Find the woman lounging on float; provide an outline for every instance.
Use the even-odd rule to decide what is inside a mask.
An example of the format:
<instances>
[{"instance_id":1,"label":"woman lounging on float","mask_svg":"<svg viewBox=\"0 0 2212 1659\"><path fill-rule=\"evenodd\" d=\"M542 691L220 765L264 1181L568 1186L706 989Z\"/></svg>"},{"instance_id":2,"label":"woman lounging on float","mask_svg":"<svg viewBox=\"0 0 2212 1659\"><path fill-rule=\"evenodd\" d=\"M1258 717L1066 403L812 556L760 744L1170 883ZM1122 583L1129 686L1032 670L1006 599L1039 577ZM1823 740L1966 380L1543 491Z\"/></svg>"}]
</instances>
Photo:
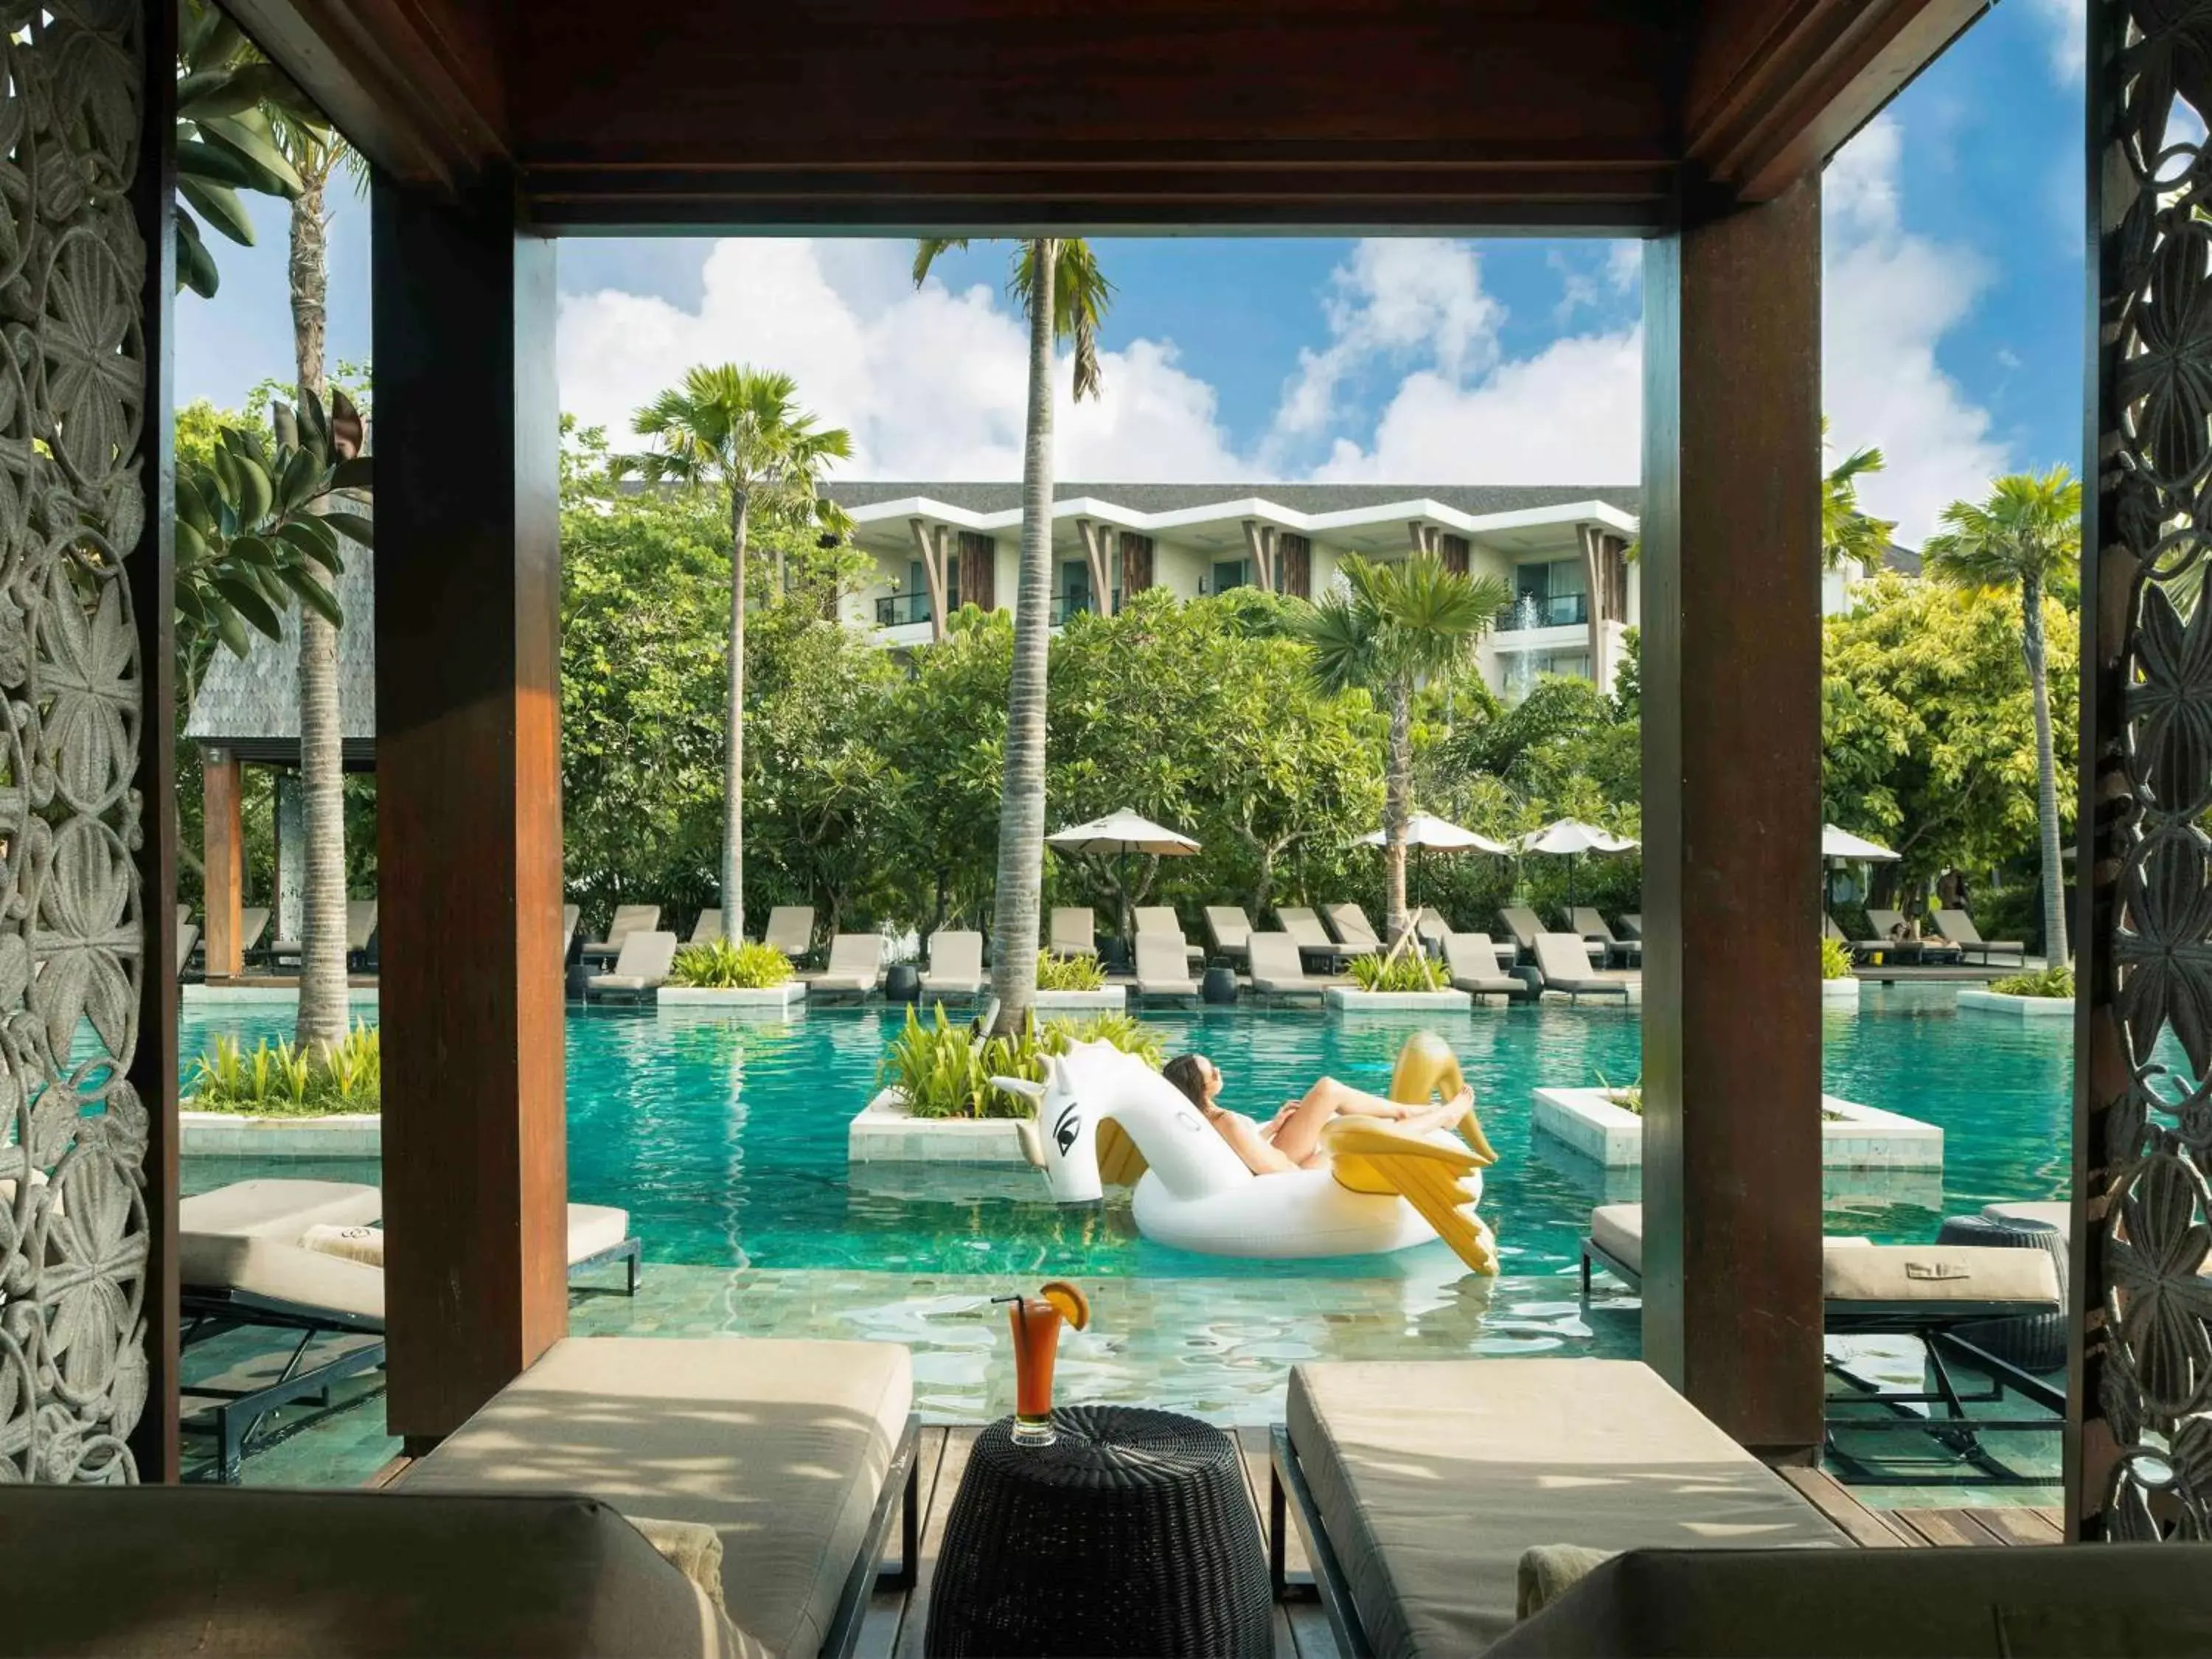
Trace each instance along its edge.
<instances>
[{"instance_id":1,"label":"woman lounging on float","mask_svg":"<svg viewBox=\"0 0 2212 1659\"><path fill-rule=\"evenodd\" d=\"M1324 1127L1340 1116L1364 1117L1395 1122L1414 1134L1451 1127L1465 1119L1474 1106L1474 1091L1461 1079L1458 1092L1440 1105L1394 1100L1353 1089L1332 1078L1322 1078L1299 1100L1286 1102L1273 1119L1262 1125L1218 1103L1224 1078L1207 1056L1193 1053L1177 1056L1164 1067L1162 1075L1184 1094L1254 1174L1264 1176L1322 1167L1327 1160L1319 1146Z\"/></svg>"}]
</instances>

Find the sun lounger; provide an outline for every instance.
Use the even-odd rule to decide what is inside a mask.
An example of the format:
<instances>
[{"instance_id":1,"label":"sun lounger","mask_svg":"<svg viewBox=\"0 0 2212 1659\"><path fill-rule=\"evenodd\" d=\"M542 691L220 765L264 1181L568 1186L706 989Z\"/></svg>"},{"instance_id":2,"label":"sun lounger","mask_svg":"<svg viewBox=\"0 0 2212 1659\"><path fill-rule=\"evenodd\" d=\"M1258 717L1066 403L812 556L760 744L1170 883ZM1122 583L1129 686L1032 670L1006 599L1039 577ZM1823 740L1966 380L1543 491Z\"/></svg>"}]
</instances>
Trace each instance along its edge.
<instances>
[{"instance_id":1,"label":"sun lounger","mask_svg":"<svg viewBox=\"0 0 2212 1659\"><path fill-rule=\"evenodd\" d=\"M655 991L668 977L679 942L672 931L634 932L626 938L612 971L591 975L586 981L587 997L602 1000L617 999L640 1001Z\"/></svg>"},{"instance_id":2,"label":"sun lounger","mask_svg":"<svg viewBox=\"0 0 2212 1659\"><path fill-rule=\"evenodd\" d=\"M179 923L177 933L176 974L180 980L184 977L200 938L200 930L197 926L187 922Z\"/></svg>"},{"instance_id":3,"label":"sun lounger","mask_svg":"<svg viewBox=\"0 0 2212 1659\"><path fill-rule=\"evenodd\" d=\"M1600 1550L1844 1545L1844 1536L1783 1480L1709 1421L1639 1361L1508 1358L1309 1364L1292 1367L1284 1424L1273 1431L1271 1504L1280 1540L1285 1510L1296 1514L1339 1652L1438 1658L1480 1654L1515 1626L1520 1561L1530 1547L1563 1541ZM1279 1544L1271 1565L1280 1591L1284 1559Z\"/></svg>"},{"instance_id":4,"label":"sun lounger","mask_svg":"<svg viewBox=\"0 0 2212 1659\"><path fill-rule=\"evenodd\" d=\"M1452 987L1476 996L1522 994L1528 989L1522 981L1503 973L1498 968L1496 951L1486 933L1449 934L1443 940L1444 958Z\"/></svg>"},{"instance_id":5,"label":"sun lounger","mask_svg":"<svg viewBox=\"0 0 2212 1659\"><path fill-rule=\"evenodd\" d=\"M1182 932L1179 918L1171 906L1137 907L1133 909L1134 927L1138 935L1158 933L1171 936L1190 963L1202 962L1205 952L1201 946L1189 943Z\"/></svg>"},{"instance_id":6,"label":"sun lounger","mask_svg":"<svg viewBox=\"0 0 2212 1659\"><path fill-rule=\"evenodd\" d=\"M1374 954L1384 949L1382 942L1358 905L1352 903L1337 903L1323 907L1323 917L1346 956Z\"/></svg>"},{"instance_id":7,"label":"sun lounger","mask_svg":"<svg viewBox=\"0 0 2212 1659\"><path fill-rule=\"evenodd\" d=\"M1139 931L1135 941L1135 988L1141 996L1191 998L1199 994L1199 983L1189 975L1188 963L1180 935Z\"/></svg>"},{"instance_id":8,"label":"sun lounger","mask_svg":"<svg viewBox=\"0 0 2212 1659\"><path fill-rule=\"evenodd\" d=\"M587 962L610 963L619 957L623 945L632 933L658 929L661 907L656 905L617 905L605 940L584 944L581 957Z\"/></svg>"},{"instance_id":9,"label":"sun lounger","mask_svg":"<svg viewBox=\"0 0 2212 1659\"><path fill-rule=\"evenodd\" d=\"M1440 952L1445 940L1453 930L1440 911L1432 907L1424 907L1417 912L1414 923L1417 937L1424 946Z\"/></svg>"},{"instance_id":10,"label":"sun lounger","mask_svg":"<svg viewBox=\"0 0 2212 1659\"><path fill-rule=\"evenodd\" d=\"M380 1190L370 1185L312 1180L272 1179L239 1182L179 1200L178 1249L185 1348L231 1330L259 1327L297 1334L297 1346L278 1378L258 1387L235 1390L185 1384L183 1393L216 1401L210 1414L222 1479L234 1480L255 1426L265 1413L382 1363L385 1305ZM626 1294L635 1295L641 1252L625 1211L606 1206L568 1206L568 1258L571 1275L620 1261L625 1267ZM302 1370L311 1344L329 1338L340 1343Z\"/></svg>"},{"instance_id":11,"label":"sun lounger","mask_svg":"<svg viewBox=\"0 0 2212 1659\"><path fill-rule=\"evenodd\" d=\"M988 981L983 969L983 938L980 932L967 930L942 930L932 935L928 944L928 968L920 977L924 994L933 997L970 999L981 995Z\"/></svg>"},{"instance_id":12,"label":"sun lounger","mask_svg":"<svg viewBox=\"0 0 2212 1659\"><path fill-rule=\"evenodd\" d=\"M1252 989L1256 993L1277 996L1304 995L1318 998L1322 989L1304 976L1299 948L1287 933L1255 933L1249 940Z\"/></svg>"},{"instance_id":13,"label":"sun lounger","mask_svg":"<svg viewBox=\"0 0 2212 1659\"><path fill-rule=\"evenodd\" d=\"M1644 919L1641 913L1624 913L1620 918L1623 934L1639 942L1644 939Z\"/></svg>"},{"instance_id":14,"label":"sun lounger","mask_svg":"<svg viewBox=\"0 0 2212 1659\"><path fill-rule=\"evenodd\" d=\"M763 941L781 951L794 965L806 961L813 952L814 911L811 906L780 906L772 908Z\"/></svg>"},{"instance_id":15,"label":"sun lounger","mask_svg":"<svg viewBox=\"0 0 2212 1659\"><path fill-rule=\"evenodd\" d=\"M1090 906L1053 908L1050 916L1048 949L1055 957L1073 957L1096 955L1095 916Z\"/></svg>"},{"instance_id":16,"label":"sun lounger","mask_svg":"<svg viewBox=\"0 0 2212 1659\"><path fill-rule=\"evenodd\" d=\"M809 979L810 995L825 992L848 993L864 997L875 988L880 975L884 939L879 933L837 934L832 941L826 969Z\"/></svg>"},{"instance_id":17,"label":"sun lounger","mask_svg":"<svg viewBox=\"0 0 2212 1659\"><path fill-rule=\"evenodd\" d=\"M1570 912L1570 921L1574 930L1588 943L1601 945L1607 964L1618 960L1624 965L1640 964L1640 941L1616 937L1598 910L1592 907L1575 907Z\"/></svg>"},{"instance_id":18,"label":"sun lounger","mask_svg":"<svg viewBox=\"0 0 2212 1659\"><path fill-rule=\"evenodd\" d=\"M1334 971L1348 952L1330 937L1316 911L1308 906L1278 906L1275 911L1282 929L1296 945L1303 963L1317 960L1323 971Z\"/></svg>"},{"instance_id":19,"label":"sun lounger","mask_svg":"<svg viewBox=\"0 0 2212 1659\"><path fill-rule=\"evenodd\" d=\"M269 907L242 907L240 915L238 941L241 958L257 950L266 930L271 912Z\"/></svg>"},{"instance_id":20,"label":"sun lounger","mask_svg":"<svg viewBox=\"0 0 2212 1659\"><path fill-rule=\"evenodd\" d=\"M563 904L562 916L562 943L560 955L561 964L565 967L574 949L576 933L580 920L580 906L574 903Z\"/></svg>"},{"instance_id":21,"label":"sun lounger","mask_svg":"<svg viewBox=\"0 0 2212 1659\"><path fill-rule=\"evenodd\" d=\"M915 1562L918 1437L908 1350L890 1343L740 1338L567 1337L400 1477L390 1496L494 1492L507 1496L583 1492L632 1517L711 1527L722 1540L721 1589L731 1622L750 1640L746 1652L788 1659L840 1659L851 1652L871 1596L881 1581L911 1589ZM902 1565L892 1574L878 1571L896 1524Z\"/></svg>"},{"instance_id":22,"label":"sun lounger","mask_svg":"<svg viewBox=\"0 0 2212 1659\"><path fill-rule=\"evenodd\" d=\"M1501 907L1500 915L1524 959L1532 962L1536 960L1536 939L1548 931L1534 911L1524 906ZM1604 947L1579 941L1589 965L1594 968L1601 965L1605 959Z\"/></svg>"},{"instance_id":23,"label":"sun lounger","mask_svg":"<svg viewBox=\"0 0 2212 1659\"><path fill-rule=\"evenodd\" d=\"M376 900L349 901L347 907L347 959L349 968L365 968L372 964L377 954L378 908Z\"/></svg>"},{"instance_id":24,"label":"sun lounger","mask_svg":"<svg viewBox=\"0 0 2212 1659\"><path fill-rule=\"evenodd\" d=\"M1535 940L1536 964L1543 978L1545 990L1565 993L1572 1004L1583 994L1626 996L1627 984L1622 980L1599 976L1590 970L1584 950L1584 941L1575 934L1539 933Z\"/></svg>"},{"instance_id":25,"label":"sun lounger","mask_svg":"<svg viewBox=\"0 0 2212 1659\"><path fill-rule=\"evenodd\" d=\"M1249 916L1240 907L1207 906L1202 911L1205 927L1213 953L1234 965L1240 960L1249 962L1249 941L1254 930Z\"/></svg>"},{"instance_id":26,"label":"sun lounger","mask_svg":"<svg viewBox=\"0 0 2212 1659\"><path fill-rule=\"evenodd\" d=\"M1866 914L1875 936L1872 939L1851 942L1852 951L1862 955L1879 951L1897 961L1931 963L1960 961L1963 953L1948 940L1940 937L1913 939L1896 936L1906 926L1901 911L1869 908Z\"/></svg>"},{"instance_id":27,"label":"sun lounger","mask_svg":"<svg viewBox=\"0 0 2212 1659\"><path fill-rule=\"evenodd\" d=\"M2025 963L2025 945L2020 941L1989 940L1983 938L1969 915L1962 909L1938 909L1936 913L1937 926L1946 939L1959 948L1963 957L1978 957L1985 965L2000 954L2010 957L2016 963Z\"/></svg>"},{"instance_id":28,"label":"sun lounger","mask_svg":"<svg viewBox=\"0 0 2212 1659\"><path fill-rule=\"evenodd\" d=\"M1823 1240L1823 1324L1830 1335L1911 1336L1923 1341L1937 1387L1934 1392L1897 1392L1875 1385L1850 1370L1849 1360L1832 1358L1828 1368L1860 1390L1838 1399L1896 1407L1942 1406L1943 1414L1830 1415L1830 1430L1961 1432L1954 1425L1970 1421L1970 1404L1995 1405L2009 1388L2051 1414L2022 1420L1974 1414L1969 1432L2055 1431L2063 1426L2064 1392L1974 1346L1962 1334L1990 1321L2036 1317L2062 1311L2063 1296L2053 1257L2045 1250L1973 1245L1876 1245L1856 1235ZM1580 1268L1586 1296L1594 1267L1606 1268L1632 1288L1641 1289L1644 1206L1625 1203L1594 1209ZM1962 1353L1994 1379L1988 1392L1972 1395L1960 1392L1947 1364L1946 1351Z\"/></svg>"},{"instance_id":29,"label":"sun lounger","mask_svg":"<svg viewBox=\"0 0 2212 1659\"><path fill-rule=\"evenodd\" d=\"M699 913L687 942L692 944L704 944L720 940L723 936L723 911L719 906L702 908Z\"/></svg>"}]
</instances>

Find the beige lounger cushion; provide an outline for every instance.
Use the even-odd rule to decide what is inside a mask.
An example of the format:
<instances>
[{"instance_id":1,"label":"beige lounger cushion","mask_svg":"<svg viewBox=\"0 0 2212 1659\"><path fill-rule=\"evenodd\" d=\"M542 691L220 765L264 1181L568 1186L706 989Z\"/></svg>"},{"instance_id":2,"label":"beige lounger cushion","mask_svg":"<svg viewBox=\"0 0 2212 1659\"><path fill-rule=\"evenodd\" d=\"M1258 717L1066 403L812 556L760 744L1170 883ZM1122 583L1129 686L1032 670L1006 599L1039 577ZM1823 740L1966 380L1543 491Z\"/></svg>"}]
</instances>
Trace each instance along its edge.
<instances>
[{"instance_id":1,"label":"beige lounger cushion","mask_svg":"<svg viewBox=\"0 0 2212 1659\"><path fill-rule=\"evenodd\" d=\"M382 1214L381 1193L375 1185L313 1180L260 1179L238 1182L179 1200L179 1225L181 1232L276 1237L293 1242L313 1225L352 1226L374 1223Z\"/></svg>"},{"instance_id":2,"label":"beige lounger cushion","mask_svg":"<svg viewBox=\"0 0 2212 1659\"><path fill-rule=\"evenodd\" d=\"M1642 1271L1643 1229L1643 1205L1632 1203L1599 1206L1590 1213L1590 1240L1612 1257L1639 1274ZM1827 1236L1823 1240L1824 1249L1870 1247L1872 1242L1863 1236Z\"/></svg>"},{"instance_id":3,"label":"beige lounger cushion","mask_svg":"<svg viewBox=\"0 0 2212 1659\"><path fill-rule=\"evenodd\" d=\"M1514 1624L1519 1561L1528 1548L1564 1540L1592 1549L1838 1543L1841 1536L1807 1503L1638 1361L1520 1359L1350 1363L1294 1366L1285 1408L1289 1433L1377 1654L1456 1658L1479 1653Z\"/></svg>"},{"instance_id":4,"label":"beige lounger cushion","mask_svg":"<svg viewBox=\"0 0 2212 1659\"><path fill-rule=\"evenodd\" d=\"M20 1582L38 1589L10 1596L5 1647L9 1654L130 1655L135 1659L272 1659L277 1656L346 1656L348 1659L406 1659L411 1656L665 1656L672 1659L761 1654L724 1621L702 1593L610 1506L582 1497L495 1498L184 1486L12 1487L0 1532Z\"/></svg>"},{"instance_id":5,"label":"beige lounger cushion","mask_svg":"<svg viewBox=\"0 0 2212 1659\"><path fill-rule=\"evenodd\" d=\"M910 1354L904 1347L878 1343L714 1338L570 1338L561 1341L403 1478L404 1492L474 1490L507 1493L582 1491L629 1513L713 1525L724 1541L724 1594L732 1622L775 1655L800 1659L817 1653L843 1583L859 1552L913 1397Z\"/></svg>"},{"instance_id":6,"label":"beige lounger cushion","mask_svg":"<svg viewBox=\"0 0 2212 1659\"><path fill-rule=\"evenodd\" d=\"M295 1242L259 1236L179 1232L179 1266L181 1284L195 1289L225 1290L379 1324L385 1316L384 1272L380 1267L307 1248Z\"/></svg>"},{"instance_id":7,"label":"beige lounger cushion","mask_svg":"<svg viewBox=\"0 0 2212 1659\"><path fill-rule=\"evenodd\" d=\"M2061 1300L2055 1263L2046 1250L1992 1247L1899 1245L1823 1252L1823 1297L1830 1303L1899 1304L2014 1302L2055 1305Z\"/></svg>"},{"instance_id":8,"label":"beige lounger cushion","mask_svg":"<svg viewBox=\"0 0 2212 1659\"><path fill-rule=\"evenodd\" d=\"M628 1211L617 1207L571 1203L568 1207L568 1260L572 1264L615 1247L630 1236Z\"/></svg>"}]
</instances>

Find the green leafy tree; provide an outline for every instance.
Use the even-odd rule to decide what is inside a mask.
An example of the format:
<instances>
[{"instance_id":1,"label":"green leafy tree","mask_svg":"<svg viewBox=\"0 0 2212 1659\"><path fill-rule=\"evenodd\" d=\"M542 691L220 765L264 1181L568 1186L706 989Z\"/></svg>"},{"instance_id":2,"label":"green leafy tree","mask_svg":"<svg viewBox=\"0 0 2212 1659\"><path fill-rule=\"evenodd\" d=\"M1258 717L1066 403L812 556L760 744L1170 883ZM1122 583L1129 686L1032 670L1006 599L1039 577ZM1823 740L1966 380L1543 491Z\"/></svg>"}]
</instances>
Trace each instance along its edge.
<instances>
[{"instance_id":1,"label":"green leafy tree","mask_svg":"<svg viewBox=\"0 0 2212 1659\"><path fill-rule=\"evenodd\" d=\"M1022 242L1015 257L1010 286L1030 319L1030 345L1022 501L1023 520L1012 663L1007 694L993 934L993 988L1000 1003L996 1031L1003 1036L1019 1030L1035 998L1045 826L1046 703L1052 578L1053 377L1054 344L1065 339L1073 346L1073 397L1097 396L1101 387L1097 334L1111 292L1087 241L1046 237ZM966 239L925 239L919 243L912 272L918 287L943 253L968 246Z\"/></svg>"},{"instance_id":2,"label":"green leafy tree","mask_svg":"<svg viewBox=\"0 0 2212 1659\"><path fill-rule=\"evenodd\" d=\"M302 190L303 182L278 142L276 121L286 116L319 123L319 116L283 73L261 58L224 11L204 0L183 0L179 16L175 152L179 204L173 217L177 284L206 298L217 293L220 275L203 233L203 226L241 246L253 246L256 234L240 192L290 200Z\"/></svg>"},{"instance_id":3,"label":"green leafy tree","mask_svg":"<svg viewBox=\"0 0 2212 1659\"><path fill-rule=\"evenodd\" d=\"M1343 588L1313 604L1301 604L1292 613L1295 630L1310 649L1313 681L1326 692L1364 690L1386 703L1389 721L1385 805L1386 928L1394 943L1412 926L1406 900L1407 823L1412 811L1413 697L1423 682L1454 672L1471 655L1477 642L1512 601L1510 590L1497 577L1472 577L1448 570L1438 556L1421 551L1392 565L1349 556L1340 566Z\"/></svg>"},{"instance_id":4,"label":"green leafy tree","mask_svg":"<svg viewBox=\"0 0 2212 1659\"><path fill-rule=\"evenodd\" d=\"M817 489L830 464L851 455L851 436L843 428L823 428L798 404L796 382L782 373L726 364L692 368L680 387L668 388L633 417L635 432L656 446L645 453L617 459L617 474L634 474L650 485L673 484L695 491L723 492L729 523L731 599L727 639L726 748L724 771L724 816L720 889L726 933L742 938L744 921L744 750L747 544L753 514L841 528L842 514Z\"/></svg>"},{"instance_id":5,"label":"green leafy tree","mask_svg":"<svg viewBox=\"0 0 2212 1659\"><path fill-rule=\"evenodd\" d=\"M905 884L902 900L925 934L954 923L981 924L991 916L1006 732L1006 694L1012 655L1012 627L1006 615L968 605L951 617L945 639L913 652L907 680L885 706L878 742L891 767L896 843L902 849L896 879Z\"/></svg>"},{"instance_id":6,"label":"green leafy tree","mask_svg":"<svg viewBox=\"0 0 2212 1659\"><path fill-rule=\"evenodd\" d=\"M2049 684L2049 653L2043 599L2056 585L2077 580L2081 550L2081 489L2063 465L2042 475L2011 474L1993 481L1990 495L1981 503L1954 501L1941 515L1945 532L1923 544L1924 568L1941 581L1971 591L1998 591L2018 596L2021 621L2021 647L2033 696L2045 949L2052 963L2069 959L2065 927L2060 819Z\"/></svg>"},{"instance_id":7,"label":"green leafy tree","mask_svg":"<svg viewBox=\"0 0 2212 1659\"><path fill-rule=\"evenodd\" d=\"M1823 568L1835 572L1850 561L1869 574L1881 569L1895 527L1895 523L1874 518L1860 509L1857 493L1860 478L1884 471L1887 460L1879 447L1865 447L1847 456L1823 475L1820 492ZM1823 421L1824 440L1827 423Z\"/></svg>"}]
</instances>

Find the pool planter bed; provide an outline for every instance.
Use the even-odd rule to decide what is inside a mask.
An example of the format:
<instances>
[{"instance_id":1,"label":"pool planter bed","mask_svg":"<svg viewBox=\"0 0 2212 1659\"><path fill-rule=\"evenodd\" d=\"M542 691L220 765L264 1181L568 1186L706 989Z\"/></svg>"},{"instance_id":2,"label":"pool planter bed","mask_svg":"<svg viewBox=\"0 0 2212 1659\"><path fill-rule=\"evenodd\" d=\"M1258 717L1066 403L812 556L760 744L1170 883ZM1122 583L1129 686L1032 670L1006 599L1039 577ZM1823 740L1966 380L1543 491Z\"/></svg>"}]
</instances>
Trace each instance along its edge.
<instances>
[{"instance_id":1,"label":"pool planter bed","mask_svg":"<svg viewBox=\"0 0 2212 1659\"><path fill-rule=\"evenodd\" d=\"M2075 1011L2075 1000L2069 998L2020 996L1978 988L1963 988L1957 995L1958 1008L2027 1019L2071 1018Z\"/></svg>"},{"instance_id":2,"label":"pool planter bed","mask_svg":"<svg viewBox=\"0 0 2212 1659\"><path fill-rule=\"evenodd\" d=\"M1941 1170L1944 1134L1941 1127L1865 1105L1824 1095L1822 1107L1842 1116L1822 1121L1822 1167L1830 1170ZM1641 1167L1643 1119L1608 1099L1604 1089L1589 1088L1538 1088L1533 1093L1531 1126L1608 1169Z\"/></svg>"},{"instance_id":3,"label":"pool planter bed","mask_svg":"<svg viewBox=\"0 0 2212 1659\"><path fill-rule=\"evenodd\" d=\"M663 986L656 992L656 1006L665 1007L690 1007L775 1012L784 1012L801 1003L808 994L805 982L794 979L775 986L762 988L724 988Z\"/></svg>"},{"instance_id":4,"label":"pool planter bed","mask_svg":"<svg viewBox=\"0 0 2212 1659\"><path fill-rule=\"evenodd\" d=\"M295 985L210 984L187 982L179 987L181 1005L190 1006L296 1006L299 994ZM346 993L349 1006L374 1008L378 1005L379 988L373 986L349 986Z\"/></svg>"},{"instance_id":5,"label":"pool planter bed","mask_svg":"<svg viewBox=\"0 0 2212 1659\"><path fill-rule=\"evenodd\" d=\"M1855 976L1839 979L1824 979L1820 981L1822 1000L1856 1005L1860 998L1859 982Z\"/></svg>"},{"instance_id":6,"label":"pool planter bed","mask_svg":"<svg viewBox=\"0 0 2212 1659\"><path fill-rule=\"evenodd\" d=\"M241 1114L192 1110L188 1103L179 1112L179 1155L265 1158L380 1158L381 1114L371 1113L315 1116L252 1116Z\"/></svg>"},{"instance_id":7,"label":"pool planter bed","mask_svg":"<svg viewBox=\"0 0 2212 1659\"><path fill-rule=\"evenodd\" d=\"M1032 1005L1040 1014L1075 1012L1122 1011L1126 1006L1127 988L1121 985L1110 985L1091 990L1036 990Z\"/></svg>"},{"instance_id":8,"label":"pool planter bed","mask_svg":"<svg viewBox=\"0 0 2212 1659\"><path fill-rule=\"evenodd\" d=\"M848 1125L848 1163L927 1163L1027 1166L1016 1119L917 1119L908 1115L903 1094L894 1087L880 1091Z\"/></svg>"},{"instance_id":9,"label":"pool planter bed","mask_svg":"<svg viewBox=\"0 0 2212 1659\"><path fill-rule=\"evenodd\" d=\"M1329 1008L1346 1014L1416 1012L1468 1012L1473 1000L1468 993L1450 989L1425 992L1370 992L1350 986L1328 986L1324 998Z\"/></svg>"}]
</instances>

